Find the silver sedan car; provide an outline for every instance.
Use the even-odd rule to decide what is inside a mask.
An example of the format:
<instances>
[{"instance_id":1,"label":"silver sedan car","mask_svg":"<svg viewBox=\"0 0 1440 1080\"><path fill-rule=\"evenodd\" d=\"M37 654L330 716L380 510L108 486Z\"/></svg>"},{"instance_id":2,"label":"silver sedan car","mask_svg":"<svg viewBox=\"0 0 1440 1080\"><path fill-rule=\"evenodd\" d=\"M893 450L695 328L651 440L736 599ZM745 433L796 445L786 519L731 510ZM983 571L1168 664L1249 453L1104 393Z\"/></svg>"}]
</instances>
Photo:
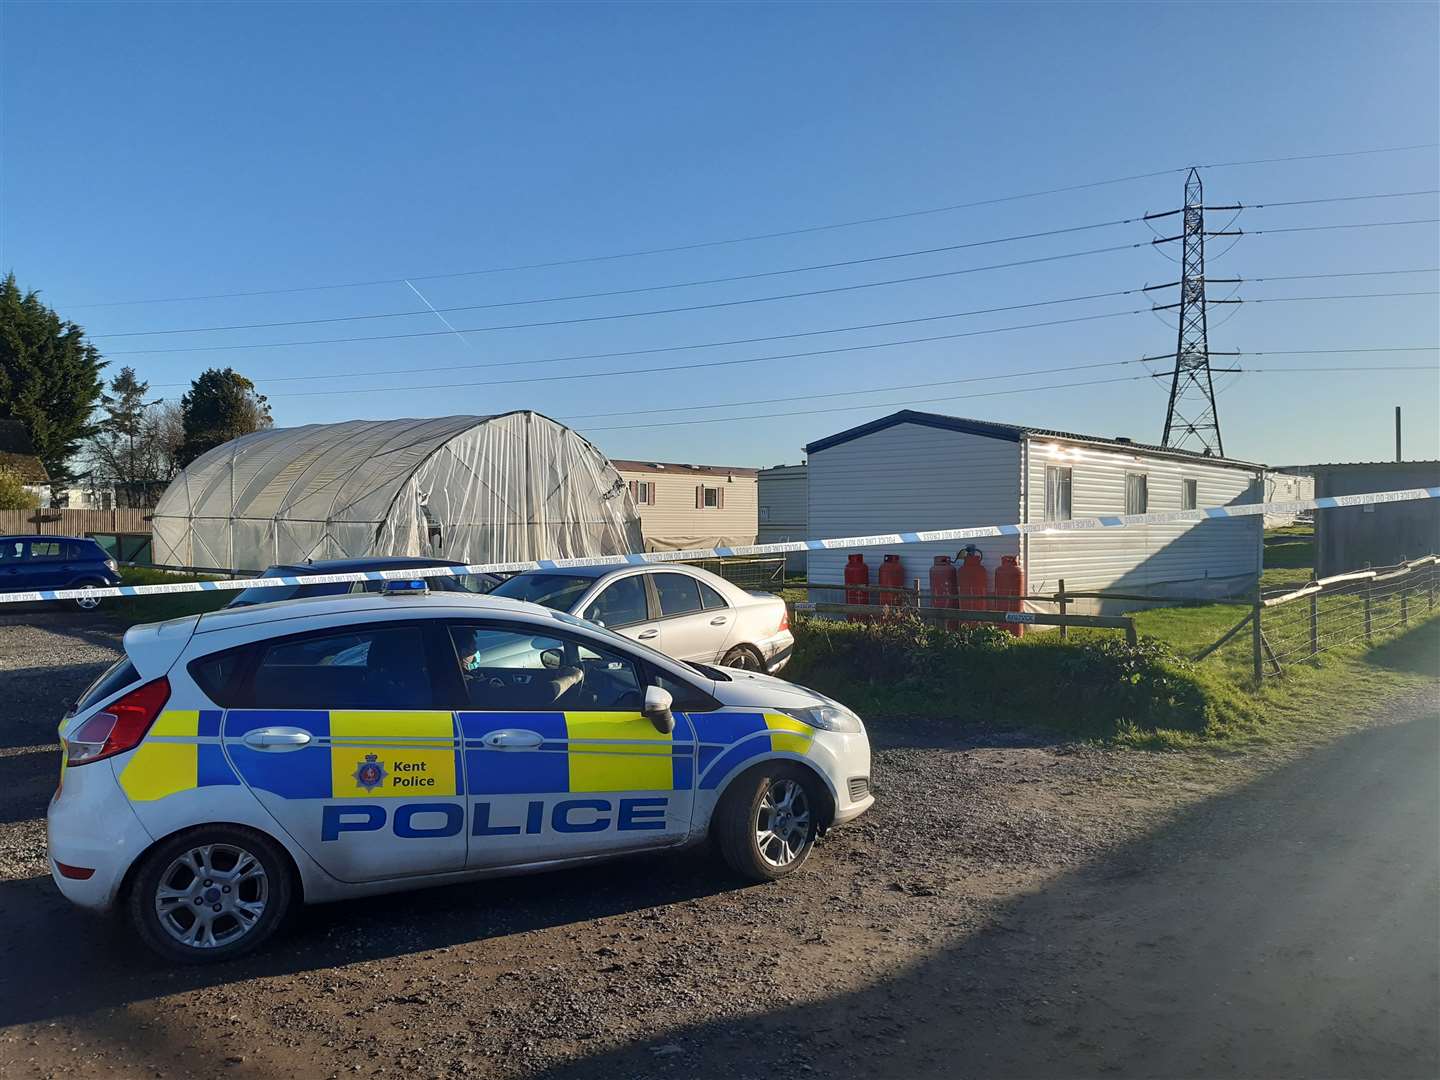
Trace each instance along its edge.
<instances>
[{"instance_id":1,"label":"silver sedan car","mask_svg":"<svg viewBox=\"0 0 1440 1080\"><path fill-rule=\"evenodd\" d=\"M794 642L784 601L773 594L746 591L707 570L678 564L616 567L579 567L528 571L512 577L493 590L491 595L532 602L581 617L645 644L679 660L776 673L790 660Z\"/></svg>"}]
</instances>

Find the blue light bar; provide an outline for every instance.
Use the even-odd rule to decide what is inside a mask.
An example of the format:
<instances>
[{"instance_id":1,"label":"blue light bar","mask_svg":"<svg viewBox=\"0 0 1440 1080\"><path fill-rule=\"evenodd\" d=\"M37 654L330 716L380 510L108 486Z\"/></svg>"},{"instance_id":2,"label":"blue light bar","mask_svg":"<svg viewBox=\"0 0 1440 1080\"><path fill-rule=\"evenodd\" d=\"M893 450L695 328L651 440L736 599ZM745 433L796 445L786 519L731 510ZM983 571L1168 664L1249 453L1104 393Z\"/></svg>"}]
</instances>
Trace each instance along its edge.
<instances>
[{"instance_id":1,"label":"blue light bar","mask_svg":"<svg viewBox=\"0 0 1440 1080\"><path fill-rule=\"evenodd\" d=\"M428 583L423 579L396 579L382 582L382 594L387 595L408 595L425 594L429 592Z\"/></svg>"}]
</instances>

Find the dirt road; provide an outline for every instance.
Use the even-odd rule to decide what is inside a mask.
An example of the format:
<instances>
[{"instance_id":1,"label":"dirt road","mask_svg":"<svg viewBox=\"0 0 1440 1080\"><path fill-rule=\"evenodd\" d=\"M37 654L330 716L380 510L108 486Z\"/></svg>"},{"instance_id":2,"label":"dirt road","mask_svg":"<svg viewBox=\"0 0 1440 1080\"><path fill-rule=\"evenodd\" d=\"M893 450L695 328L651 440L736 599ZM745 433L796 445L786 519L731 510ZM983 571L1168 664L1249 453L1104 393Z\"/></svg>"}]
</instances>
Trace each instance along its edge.
<instances>
[{"instance_id":1,"label":"dirt road","mask_svg":"<svg viewBox=\"0 0 1440 1080\"><path fill-rule=\"evenodd\" d=\"M219 968L170 970L154 961L113 924L71 910L45 876L41 816L54 778L54 717L112 653L115 637L92 621L31 618L0 628L0 913L0 1075L15 1076L759 1077L764 1076L1433 1076L1440 1072L1437 760L1440 756L1440 711L1434 698L1399 704L1385 722L1246 781L1244 762L1198 772L1190 759L1008 741L962 742L940 728L872 719L879 806L825 843L805 873L781 885L742 888L699 854L310 909L266 954Z\"/></svg>"}]
</instances>

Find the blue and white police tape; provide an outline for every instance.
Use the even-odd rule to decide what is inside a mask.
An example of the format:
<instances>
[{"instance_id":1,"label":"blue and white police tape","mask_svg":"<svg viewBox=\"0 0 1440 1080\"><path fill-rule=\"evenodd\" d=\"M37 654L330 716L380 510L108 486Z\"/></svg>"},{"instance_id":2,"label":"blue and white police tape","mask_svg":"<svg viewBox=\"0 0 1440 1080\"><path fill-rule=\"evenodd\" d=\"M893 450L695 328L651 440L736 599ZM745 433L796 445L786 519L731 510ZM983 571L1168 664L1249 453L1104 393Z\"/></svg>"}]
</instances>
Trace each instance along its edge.
<instances>
[{"instance_id":1,"label":"blue and white police tape","mask_svg":"<svg viewBox=\"0 0 1440 1080\"><path fill-rule=\"evenodd\" d=\"M337 583L462 576L575 567L637 565L733 557L875 547L920 543L1125 527L1247 517L1440 498L1440 486L1319 498L1124 515L1102 515L1066 520L928 530L714 548L377 571L95 588L79 588L0 593L0 604L85 598L121 597Z\"/></svg>"}]
</instances>

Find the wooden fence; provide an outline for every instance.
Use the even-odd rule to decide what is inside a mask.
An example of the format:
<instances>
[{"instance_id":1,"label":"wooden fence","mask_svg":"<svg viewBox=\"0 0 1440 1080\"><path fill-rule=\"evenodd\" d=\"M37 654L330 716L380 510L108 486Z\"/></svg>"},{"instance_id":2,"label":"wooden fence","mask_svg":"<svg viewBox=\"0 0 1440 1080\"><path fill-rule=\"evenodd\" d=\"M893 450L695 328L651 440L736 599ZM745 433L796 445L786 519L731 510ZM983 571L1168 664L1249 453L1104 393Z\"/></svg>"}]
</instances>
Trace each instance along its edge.
<instances>
[{"instance_id":1,"label":"wooden fence","mask_svg":"<svg viewBox=\"0 0 1440 1080\"><path fill-rule=\"evenodd\" d=\"M1133 618L1125 616L1080 615L1066 613L1067 604L1077 599L1152 600L1156 598L1106 593L1066 593L1063 586L1057 594L1035 596L969 595L948 595L942 598L921 589L917 580L912 587L898 586L808 584L807 590L826 592L865 591L874 602L862 605L844 603L804 602L794 605L797 614L840 615L869 619L890 617L901 611L916 615L926 621L943 623L978 622L999 624L1018 628L1028 625L1059 627L1061 636L1066 638L1069 626L1121 630L1132 645L1138 640ZM1057 603L1058 614L1004 610L1000 605L1027 600ZM941 602L978 605L970 607L937 606L937 599Z\"/></svg>"},{"instance_id":2,"label":"wooden fence","mask_svg":"<svg viewBox=\"0 0 1440 1080\"><path fill-rule=\"evenodd\" d=\"M150 510L137 508L121 508L106 510L43 508L36 510L0 510L0 535L35 534L82 536L92 533L115 534L151 534Z\"/></svg>"}]
</instances>

